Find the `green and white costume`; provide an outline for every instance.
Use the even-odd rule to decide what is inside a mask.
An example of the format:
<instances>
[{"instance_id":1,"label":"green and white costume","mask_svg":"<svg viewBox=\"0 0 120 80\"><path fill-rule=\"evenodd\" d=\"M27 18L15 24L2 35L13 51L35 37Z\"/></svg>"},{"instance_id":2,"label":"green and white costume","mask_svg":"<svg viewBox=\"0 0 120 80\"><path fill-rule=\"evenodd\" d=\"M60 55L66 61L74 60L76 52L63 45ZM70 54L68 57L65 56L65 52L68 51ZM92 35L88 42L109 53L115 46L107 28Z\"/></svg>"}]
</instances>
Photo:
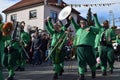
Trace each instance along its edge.
<instances>
[{"instance_id":1,"label":"green and white costume","mask_svg":"<svg viewBox=\"0 0 120 80\"><path fill-rule=\"evenodd\" d=\"M87 63L90 67L93 73L94 71L95 73L96 67L95 66L96 62L94 53L93 49L94 47L94 43L96 35L99 31L99 27L89 26L85 26L87 27L82 28L77 24L75 22L73 18L72 18L71 22L73 25L76 31L74 42L74 44L76 47L77 58L78 62L78 66L79 72L80 74L84 74L85 72L86 65ZM88 27L90 29L91 30L87 31Z\"/></svg>"},{"instance_id":2,"label":"green and white costume","mask_svg":"<svg viewBox=\"0 0 120 80\"><path fill-rule=\"evenodd\" d=\"M98 41L99 39L98 44L98 50L101 61L101 63L100 63L102 71L106 71L107 66L107 62L108 60L110 70L113 70L114 58L114 53L112 45L112 41L115 40L115 35L116 37L114 30L110 28L106 29L104 28L106 27L101 26L97 18L97 17L98 16L94 17L95 22L95 26L100 27L100 31L98 35L99 36L98 39L99 37ZM103 41L104 40L106 41Z\"/></svg>"},{"instance_id":3,"label":"green and white costume","mask_svg":"<svg viewBox=\"0 0 120 80\"><path fill-rule=\"evenodd\" d=\"M1 29L2 29L3 25L2 21L1 23L0 21L0 79L3 80L4 80L1 69L2 67L1 61L2 63L1 59L2 61L2 56L4 53L4 42Z\"/></svg>"},{"instance_id":4,"label":"green and white costume","mask_svg":"<svg viewBox=\"0 0 120 80\"><path fill-rule=\"evenodd\" d=\"M27 46L30 40L30 35L26 32L22 30L20 34L20 40L21 44L25 49L25 46ZM20 48L20 59L18 61L18 66L19 68L24 70L24 69L26 62L27 57L25 53L22 48L21 46Z\"/></svg>"},{"instance_id":5,"label":"green and white costume","mask_svg":"<svg viewBox=\"0 0 120 80\"><path fill-rule=\"evenodd\" d=\"M53 64L54 70L55 68L55 73L60 73L64 66L64 62L65 52L63 52L65 41L66 43L66 38L65 27L64 26L60 27L63 29L59 32L55 31L55 30L51 21L50 19L46 24L46 28L49 34L51 35L52 39L51 46L51 50L52 52L51 57ZM62 39L62 42L59 42L60 39Z\"/></svg>"},{"instance_id":6,"label":"green and white costume","mask_svg":"<svg viewBox=\"0 0 120 80\"><path fill-rule=\"evenodd\" d=\"M17 60L18 60L20 56L19 47L20 49L19 41L12 41L9 39L10 40L6 40L5 43L5 48L2 62L4 66L8 69L9 75L8 77L13 77L15 75L14 70L15 72L15 68L17 65ZM8 48L9 46L9 50Z\"/></svg>"}]
</instances>

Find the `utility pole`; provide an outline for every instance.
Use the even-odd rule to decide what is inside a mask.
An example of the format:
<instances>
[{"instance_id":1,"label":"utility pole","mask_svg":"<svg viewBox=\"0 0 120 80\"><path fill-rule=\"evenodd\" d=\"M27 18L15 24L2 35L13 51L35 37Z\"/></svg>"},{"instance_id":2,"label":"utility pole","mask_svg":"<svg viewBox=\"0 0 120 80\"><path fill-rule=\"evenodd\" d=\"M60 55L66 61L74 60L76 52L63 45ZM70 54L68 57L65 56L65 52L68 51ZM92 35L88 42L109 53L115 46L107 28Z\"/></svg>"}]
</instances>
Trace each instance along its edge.
<instances>
[{"instance_id":1,"label":"utility pole","mask_svg":"<svg viewBox=\"0 0 120 80\"><path fill-rule=\"evenodd\" d=\"M47 5L48 4L48 0L44 0L44 5Z\"/></svg>"},{"instance_id":2,"label":"utility pole","mask_svg":"<svg viewBox=\"0 0 120 80\"><path fill-rule=\"evenodd\" d=\"M112 17L113 26L115 26L115 21L114 14L112 10L109 11L110 17ZM110 21L112 19L109 19L109 23Z\"/></svg>"}]
</instances>

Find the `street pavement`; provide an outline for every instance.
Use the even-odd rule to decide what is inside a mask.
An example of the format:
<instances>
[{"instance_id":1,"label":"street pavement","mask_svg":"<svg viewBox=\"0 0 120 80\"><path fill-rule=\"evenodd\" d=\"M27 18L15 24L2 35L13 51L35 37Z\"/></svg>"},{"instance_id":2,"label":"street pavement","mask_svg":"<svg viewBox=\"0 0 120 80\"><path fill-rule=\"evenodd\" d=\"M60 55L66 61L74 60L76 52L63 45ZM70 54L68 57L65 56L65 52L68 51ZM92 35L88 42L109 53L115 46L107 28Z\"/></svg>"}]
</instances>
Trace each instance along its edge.
<instances>
[{"instance_id":1,"label":"street pavement","mask_svg":"<svg viewBox=\"0 0 120 80\"><path fill-rule=\"evenodd\" d=\"M53 74L54 74L53 70L52 65L50 65L47 63L43 63L42 65L38 65L32 66L34 65L27 64L25 68L25 71L20 72L18 71L15 72L15 76L16 80L52 80ZM107 76L102 76L101 73L100 69L96 71L96 77L95 79L91 79L91 73L89 67L87 67L88 70L85 74L85 76L86 80L120 80L120 62L115 62L115 66L113 67L115 67L113 75L112 73L111 75L109 71L107 71ZM65 61L65 64L63 76L60 76L58 80L77 80L78 76L77 63L77 61L75 60L73 61ZM8 75L8 73L6 69L3 69L3 72L5 79Z\"/></svg>"}]
</instances>

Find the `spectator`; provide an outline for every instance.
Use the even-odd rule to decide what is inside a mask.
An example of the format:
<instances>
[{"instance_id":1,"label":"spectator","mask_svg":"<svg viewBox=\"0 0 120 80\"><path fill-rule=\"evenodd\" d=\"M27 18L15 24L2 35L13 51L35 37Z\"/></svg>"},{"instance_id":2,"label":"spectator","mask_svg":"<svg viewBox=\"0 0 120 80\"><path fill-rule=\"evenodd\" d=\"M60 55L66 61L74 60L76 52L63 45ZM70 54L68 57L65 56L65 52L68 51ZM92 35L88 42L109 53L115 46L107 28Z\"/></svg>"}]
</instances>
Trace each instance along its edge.
<instances>
[{"instance_id":1,"label":"spectator","mask_svg":"<svg viewBox=\"0 0 120 80\"><path fill-rule=\"evenodd\" d=\"M37 64L35 65L40 64L42 63L41 48L40 50L41 44L41 37L39 36L39 32L37 31L35 32L34 41L33 39L31 47L30 52L33 52L33 58L32 56L33 61L33 65Z\"/></svg>"}]
</instances>

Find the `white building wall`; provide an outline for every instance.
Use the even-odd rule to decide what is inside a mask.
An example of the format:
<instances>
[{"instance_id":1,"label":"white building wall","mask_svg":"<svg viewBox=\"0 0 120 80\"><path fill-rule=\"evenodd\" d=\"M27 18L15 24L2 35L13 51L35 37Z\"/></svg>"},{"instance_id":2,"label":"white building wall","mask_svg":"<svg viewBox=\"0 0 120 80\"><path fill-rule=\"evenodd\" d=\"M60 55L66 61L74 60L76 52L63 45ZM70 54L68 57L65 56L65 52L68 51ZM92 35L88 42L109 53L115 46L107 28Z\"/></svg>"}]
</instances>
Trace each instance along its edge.
<instances>
[{"instance_id":1,"label":"white building wall","mask_svg":"<svg viewBox=\"0 0 120 80\"><path fill-rule=\"evenodd\" d=\"M41 29L43 29L44 21L44 6L43 5L41 6L35 7L23 10L11 13L7 14L7 21L11 21L11 15L16 14L17 14L17 21L21 21L19 22L24 21L25 21L26 25L26 26L30 26L31 27L36 26L40 28ZM36 10L37 12L37 18L31 19L29 19L29 11L31 11L32 10Z\"/></svg>"},{"instance_id":2,"label":"white building wall","mask_svg":"<svg viewBox=\"0 0 120 80\"><path fill-rule=\"evenodd\" d=\"M46 17L49 16L50 16L50 11L53 10L51 11L56 11L58 15L59 13L61 10L62 9L53 6L45 5L47 6L41 5L41 6L30 8L23 10L18 11L7 14L7 21L11 21L11 15L16 14L17 14L17 21L21 21L19 22L24 21L25 21L26 25L25 29L26 31L27 27L32 27L35 26L40 28L38 29L44 29L44 19L48 18ZM31 11L32 10L37 10L37 18L33 19L29 19L29 11ZM77 20L77 15L73 13L71 14L74 18L76 22ZM65 20L61 21L64 23L62 24L65 24ZM74 29L72 26L72 25L70 26Z\"/></svg>"}]
</instances>

